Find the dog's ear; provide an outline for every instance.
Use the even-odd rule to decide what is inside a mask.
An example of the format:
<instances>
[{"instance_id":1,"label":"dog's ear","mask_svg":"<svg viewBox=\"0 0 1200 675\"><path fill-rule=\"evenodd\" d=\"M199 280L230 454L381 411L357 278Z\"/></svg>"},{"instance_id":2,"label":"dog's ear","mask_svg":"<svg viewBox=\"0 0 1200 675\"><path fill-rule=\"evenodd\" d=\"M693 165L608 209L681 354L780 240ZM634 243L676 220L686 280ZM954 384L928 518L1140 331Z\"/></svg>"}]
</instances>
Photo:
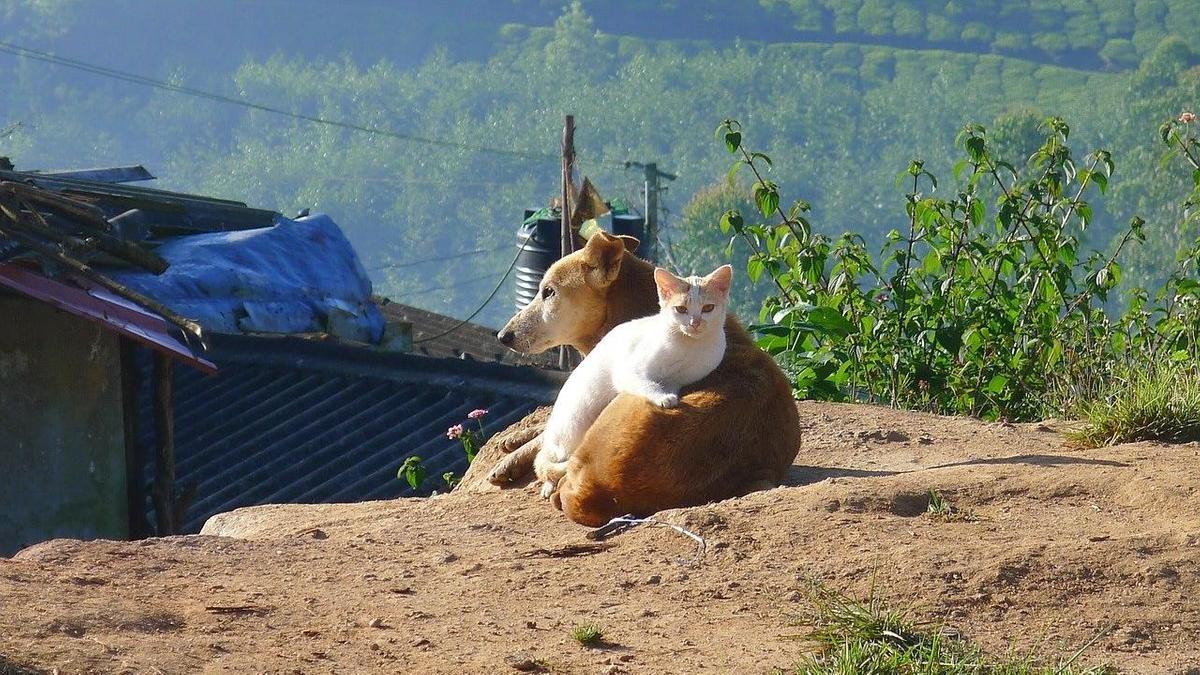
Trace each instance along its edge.
<instances>
[{"instance_id":1,"label":"dog's ear","mask_svg":"<svg viewBox=\"0 0 1200 675\"><path fill-rule=\"evenodd\" d=\"M595 269L604 284L611 283L618 276L626 246L622 239L602 231L597 231L588 241L583 250L584 258L588 265Z\"/></svg>"},{"instance_id":2,"label":"dog's ear","mask_svg":"<svg viewBox=\"0 0 1200 675\"><path fill-rule=\"evenodd\" d=\"M618 238L624 242L625 249L631 253L635 253L640 245L640 240L632 236L626 235L617 235Z\"/></svg>"}]
</instances>

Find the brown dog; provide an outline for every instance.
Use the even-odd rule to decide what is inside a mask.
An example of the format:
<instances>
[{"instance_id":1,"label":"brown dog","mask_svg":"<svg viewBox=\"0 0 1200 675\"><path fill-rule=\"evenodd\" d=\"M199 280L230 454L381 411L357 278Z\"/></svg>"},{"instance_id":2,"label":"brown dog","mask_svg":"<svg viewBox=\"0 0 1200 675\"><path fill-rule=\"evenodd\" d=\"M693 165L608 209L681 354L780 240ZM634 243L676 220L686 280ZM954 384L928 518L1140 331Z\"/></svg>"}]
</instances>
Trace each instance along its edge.
<instances>
[{"instance_id":1,"label":"brown dog","mask_svg":"<svg viewBox=\"0 0 1200 675\"><path fill-rule=\"evenodd\" d=\"M679 407L663 410L638 397L621 394L602 412L575 453L553 499L573 521L595 527L623 513L645 515L667 508L700 504L778 485L798 452L800 440L799 419L788 381L775 362L755 346L748 332L731 316L726 323L727 349L722 363L708 376L681 391ZM635 241L599 232L581 250L558 261L545 273L537 299L515 315L499 334L500 341L518 352L535 353L560 345L570 345L586 355L614 325L658 312L652 265L633 256L625 246ZM490 479L497 483L528 471L537 444L532 441L494 468Z\"/></svg>"}]
</instances>

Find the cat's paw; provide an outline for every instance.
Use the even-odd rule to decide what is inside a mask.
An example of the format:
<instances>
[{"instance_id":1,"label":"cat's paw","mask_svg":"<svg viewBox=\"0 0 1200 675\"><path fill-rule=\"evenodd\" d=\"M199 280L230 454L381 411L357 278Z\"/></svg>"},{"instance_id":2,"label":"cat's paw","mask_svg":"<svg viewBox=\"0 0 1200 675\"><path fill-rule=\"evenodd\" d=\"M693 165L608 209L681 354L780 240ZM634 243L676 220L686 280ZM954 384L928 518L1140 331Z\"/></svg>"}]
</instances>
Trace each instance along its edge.
<instances>
[{"instance_id":1,"label":"cat's paw","mask_svg":"<svg viewBox=\"0 0 1200 675\"><path fill-rule=\"evenodd\" d=\"M547 480L544 481L540 490L540 496L544 499L550 499L552 495L556 493L557 489L556 481Z\"/></svg>"},{"instance_id":2,"label":"cat's paw","mask_svg":"<svg viewBox=\"0 0 1200 675\"><path fill-rule=\"evenodd\" d=\"M661 408L672 408L677 406L679 402L679 398L677 394L670 393L654 397L651 400L655 405Z\"/></svg>"}]
</instances>

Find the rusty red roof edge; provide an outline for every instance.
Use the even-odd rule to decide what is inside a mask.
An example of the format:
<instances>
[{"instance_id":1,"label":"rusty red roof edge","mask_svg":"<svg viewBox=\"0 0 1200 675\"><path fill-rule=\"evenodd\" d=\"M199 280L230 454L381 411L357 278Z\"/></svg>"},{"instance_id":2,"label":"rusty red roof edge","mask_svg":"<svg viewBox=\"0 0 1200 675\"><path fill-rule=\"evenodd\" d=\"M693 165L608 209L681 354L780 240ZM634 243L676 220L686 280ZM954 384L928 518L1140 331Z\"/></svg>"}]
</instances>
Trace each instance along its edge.
<instances>
[{"instance_id":1,"label":"rusty red roof edge","mask_svg":"<svg viewBox=\"0 0 1200 675\"><path fill-rule=\"evenodd\" d=\"M47 303L76 316L101 324L146 346L175 357L202 372L215 373L218 367L211 361L195 354L190 347L170 334L170 325L163 318L99 288L82 289L48 278L25 266L13 263L0 263L0 284L17 292Z\"/></svg>"}]
</instances>

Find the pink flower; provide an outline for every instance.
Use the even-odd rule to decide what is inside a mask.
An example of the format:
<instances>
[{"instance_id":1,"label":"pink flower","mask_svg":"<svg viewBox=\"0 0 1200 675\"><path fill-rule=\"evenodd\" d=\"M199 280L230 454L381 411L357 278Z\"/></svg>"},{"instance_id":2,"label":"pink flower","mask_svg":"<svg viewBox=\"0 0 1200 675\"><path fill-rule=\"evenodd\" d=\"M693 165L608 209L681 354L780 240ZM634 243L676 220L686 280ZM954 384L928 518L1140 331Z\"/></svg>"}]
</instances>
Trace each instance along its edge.
<instances>
[{"instance_id":1,"label":"pink flower","mask_svg":"<svg viewBox=\"0 0 1200 675\"><path fill-rule=\"evenodd\" d=\"M461 437L464 433L464 429L461 424L457 424L448 428L446 433L447 439L457 439Z\"/></svg>"},{"instance_id":2,"label":"pink flower","mask_svg":"<svg viewBox=\"0 0 1200 675\"><path fill-rule=\"evenodd\" d=\"M476 409L467 414L468 419L478 419L488 414L488 409Z\"/></svg>"},{"instance_id":3,"label":"pink flower","mask_svg":"<svg viewBox=\"0 0 1200 675\"><path fill-rule=\"evenodd\" d=\"M1185 111L1179 115L1178 120L1181 123L1185 124L1189 124L1193 122L1197 119L1197 115L1193 112L1189 111Z\"/></svg>"}]
</instances>

